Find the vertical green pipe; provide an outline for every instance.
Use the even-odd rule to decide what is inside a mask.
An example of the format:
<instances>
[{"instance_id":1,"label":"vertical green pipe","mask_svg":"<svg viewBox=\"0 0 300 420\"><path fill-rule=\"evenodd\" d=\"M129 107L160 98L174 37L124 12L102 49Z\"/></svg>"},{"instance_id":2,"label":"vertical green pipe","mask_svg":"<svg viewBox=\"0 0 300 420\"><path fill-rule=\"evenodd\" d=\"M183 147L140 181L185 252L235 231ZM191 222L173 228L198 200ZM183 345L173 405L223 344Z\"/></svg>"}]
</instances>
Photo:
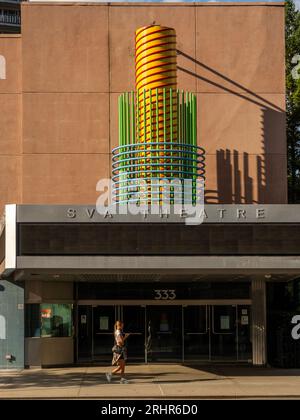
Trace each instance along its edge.
<instances>
[{"instance_id":1,"label":"vertical green pipe","mask_svg":"<svg viewBox=\"0 0 300 420\"><path fill-rule=\"evenodd\" d=\"M120 132L121 128L120 123L120 95L118 98L118 141L120 145Z\"/></svg>"},{"instance_id":2,"label":"vertical green pipe","mask_svg":"<svg viewBox=\"0 0 300 420\"><path fill-rule=\"evenodd\" d=\"M189 127L190 133L190 143L192 146L193 142L193 134L192 119L192 115L193 111L192 106L191 95L189 92L189 110L190 108L189 117L189 125L190 129Z\"/></svg>"},{"instance_id":3,"label":"vertical green pipe","mask_svg":"<svg viewBox=\"0 0 300 420\"><path fill-rule=\"evenodd\" d=\"M197 147L197 132L198 134L197 129L197 99L196 94L194 98L195 106L195 144Z\"/></svg>"},{"instance_id":4,"label":"vertical green pipe","mask_svg":"<svg viewBox=\"0 0 300 420\"><path fill-rule=\"evenodd\" d=\"M128 125L127 136L127 140L126 144L128 145L130 143L131 131L131 126L130 121L131 117L130 112L131 111L130 106L130 95L128 91L127 94L127 111Z\"/></svg>"},{"instance_id":5,"label":"vertical green pipe","mask_svg":"<svg viewBox=\"0 0 300 420\"><path fill-rule=\"evenodd\" d=\"M183 146L186 142L186 130L185 126L186 122L186 106L184 94L184 93L183 89L181 93L182 111L182 140ZM182 173L181 174L182 178L185 178L184 172L186 164L184 151L182 151L182 170L181 168Z\"/></svg>"},{"instance_id":6,"label":"vertical green pipe","mask_svg":"<svg viewBox=\"0 0 300 420\"><path fill-rule=\"evenodd\" d=\"M190 146L191 144L191 131L190 116L191 112L190 101L190 95L187 91L186 93L187 112L186 119L186 143ZM189 165L188 160L186 166L186 171L189 172ZM185 176L185 177L189 178L191 177L190 175L186 173ZM185 156L185 157L189 157L191 155L188 153ZM188 148L188 152L191 150L189 146Z\"/></svg>"},{"instance_id":7,"label":"vertical green pipe","mask_svg":"<svg viewBox=\"0 0 300 420\"><path fill-rule=\"evenodd\" d=\"M124 114L124 94L122 94L121 97L121 118L122 122L121 127L121 146L125 145L124 144L124 127L125 123ZM121 152L123 152L123 147L121 147ZM120 166L123 169L124 164ZM122 181L123 181L123 177L122 176ZM123 186L123 182L122 183Z\"/></svg>"},{"instance_id":8,"label":"vertical green pipe","mask_svg":"<svg viewBox=\"0 0 300 420\"><path fill-rule=\"evenodd\" d=\"M122 95L120 95L118 99L118 112L119 130L119 146L121 146L122 128L122 110L121 106L122 102L121 103L122 97ZM119 186L123 185L122 184L122 178L121 173L122 163L120 159L119 172L119 182L120 180ZM120 199L119 198L116 197L116 200Z\"/></svg>"},{"instance_id":9,"label":"vertical green pipe","mask_svg":"<svg viewBox=\"0 0 300 420\"><path fill-rule=\"evenodd\" d=\"M192 95L191 93L189 94L190 100L190 130L191 144L193 147L194 142L193 123L193 106L192 99ZM192 204L194 200L194 161L193 161L191 170L192 174L191 179L192 177ZM191 155L194 159L194 149L192 148L189 150L192 152Z\"/></svg>"},{"instance_id":10,"label":"vertical green pipe","mask_svg":"<svg viewBox=\"0 0 300 420\"><path fill-rule=\"evenodd\" d=\"M179 90L177 90L177 114L178 128L177 126L178 133L178 137L180 144L181 142L181 108L180 101Z\"/></svg>"},{"instance_id":11,"label":"vertical green pipe","mask_svg":"<svg viewBox=\"0 0 300 420\"><path fill-rule=\"evenodd\" d=\"M139 97L139 93L137 90L136 95L136 105L135 103L136 111L136 143L138 143L138 146L137 146L139 149L140 139L140 124L139 120L140 116L140 110ZM139 159L135 161L138 165L140 164L140 160ZM132 156L136 157L138 157L140 156L139 152L136 156L135 154Z\"/></svg>"},{"instance_id":12,"label":"vertical green pipe","mask_svg":"<svg viewBox=\"0 0 300 420\"><path fill-rule=\"evenodd\" d=\"M125 120L125 125L124 142L124 146L126 146L128 142L129 126L129 116L128 97L128 92L126 92L124 96ZM124 154L123 157L127 159L128 156ZM123 151L126 152L126 147L124 147Z\"/></svg>"},{"instance_id":13,"label":"vertical green pipe","mask_svg":"<svg viewBox=\"0 0 300 420\"><path fill-rule=\"evenodd\" d=\"M143 95L143 114L144 130L144 142L146 142L146 92L144 88Z\"/></svg>"},{"instance_id":14,"label":"vertical green pipe","mask_svg":"<svg viewBox=\"0 0 300 420\"><path fill-rule=\"evenodd\" d=\"M193 137L192 120L192 106L191 97L191 93L188 93L189 101L189 130L190 144L193 144Z\"/></svg>"},{"instance_id":15,"label":"vertical green pipe","mask_svg":"<svg viewBox=\"0 0 300 420\"><path fill-rule=\"evenodd\" d=\"M152 129L153 131L152 122L152 91L153 90L149 89L149 107L150 105L149 114L150 138L150 143L152 143ZM149 169L151 170L152 156L152 150L150 153L150 165ZM152 144L150 144L150 149L152 149ZM150 178L152 174L150 171Z\"/></svg>"},{"instance_id":16,"label":"vertical green pipe","mask_svg":"<svg viewBox=\"0 0 300 420\"><path fill-rule=\"evenodd\" d=\"M193 160L192 169L193 176L192 177L192 204L195 204L196 194L196 181L195 183L196 177L196 172L197 168L196 161L195 162L196 156L195 150L193 147L192 152L192 156ZM192 93L191 97L192 113L192 145L195 146L195 105L194 96Z\"/></svg>"},{"instance_id":17,"label":"vertical green pipe","mask_svg":"<svg viewBox=\"0 0 300 420\"><path fill-rule=\"evenodd\" d=\"M122 94L121 101L121 105L122 121L122 133L121 144L123 147L124 143L124 133L126 121L125 122L124 109L124 94Z\"/></svg>"},{"instance_id":18,"label":"vertical green pipe","mask_svg":"<svg viewBox=\"0 0 300 420\"><path fill-rule=\"evenodd\" d=\"M188 98L189 108L188 121L189 125L188 123L189 131L189 144L192 144L192 133L191 118L191 114L192 112L191 107L191 103L190 92L188 92Z\"/></svg>"},{"instance_id":19,"label":"vertical green pipe","mask_svg":"<svg viewBox=\"0 0 300 420\"><path fill-rule=\"evenodd\" d=\"M126 128L126 116L125 99L125 94L124 92L122 100L123 99L122 103L123 101L123 107L122 105L123 110L122 115L123 113L123 133L122 144L123 146L125 142ZM122 150L123 152L123 149Z\"/></svg>"},{"instance_id":20,"label":"vertical green pipe","mask_svg":"<svg viewBox=\"0 0 300 420\"><path fill-rule=\"evenodd\" d=\"M140 116L140 107L139 98L139 94L137 91L136 96L136 111L137 115L136 117L137 135L137 141L139 144L140 140L140 120L139 122Z\"/></svg>"},{"instance_id":21,"label":"vertical green pipe","mask_svg":"<svg viewBox=\"0 0 300 420\"><path fill-rule=\"evenodd\" d=\"M191 145L194 146L194 110L193 95L191 94L191 127ZM192 171L194 175L194 161L192 165ZM194 159L194 149L192 149L192 155Z\"/></svg>"},{"instance_id":22,"label":"vertical green pipe","mask_svg":"<svg viewBox=\"0 0 300 420\"><path fill-rule=\"evenodd\" d=\"M194 105L193 96L191 93L191 125L192 139L192 143L194 146Z\"/></svg>"},{"instance_id":23,"label":"vertical green pipe","mask_svg":"<svg viewBox=\"0 0 300 420\"><path fill-rule=\"evenodd\" d=\"M125 129L124 142L124 146L126 146L128 142L129 127L130 125L129 120L129 116L128 97L128 92L126 92L124 98L125 117ZM129 155L125 154L123 156L124 159L127 159ZM124 147L123 151L126 152L126 147Z\"/></svg>"},{"instance_id":24,"label":"vertical green pipe","mask_svg":"<svg viewBox=\"0 0 300 420\"><path fill-rule=\"evenodd\" d=\"M144 130L144 153L143 151L144 165L146 161L145 158L146 154L145 153L147 139L146 136L146 91L144 88L143 95L143 105L144 107L143 112Z\"/></svg>"},{"instance_id":25,"label":"vertical green pipe","mask_svg":"<svg viewBox=\"0 0 300 420\"><path fill-rule=\"evenodd\" d=\"M197 147L197 99L195 94L193 98L194 102L194 146ZM197 179L197 149L195 149L194 160L195 158L195 176Z\"/></svg>"},{"instance_id":26,"label":"vertical green pipe","mask_svg":"<svg viewBox=\"0 0 300 420\"><path fill-rule=\"evenodd\" d=\"M158 94L158 88L156 88L156 144L156 149L158 149L159 137L159 117ZM158 156L157 151L156 153L155 151L156 155L155 153L156 159ZM158 160L156 160L155 163L158 163Z\"/></svg>"},{"instance_id":27,"label":"vertical green pipe","mask_svg":"<svg viewBox=\"0 0 300 420\"><path fill-rule=\"evenodd\" d=\"M150 122L150 141L152 144L152 91L153 90L149 89L149 104L150 108L149 112ZM152 147L153 146L149 147L152 148Z\"/></svg>"},{"instance_id":28,"label":"vertical green pipe","mask_svg":"<svg viewBox=\"0 0 300 420\"><path fill-rule=\"evenodd\" d=\"M163 134L164 140L163 149L166 149L166 129L167 125L166 120L166 88L163 88ZM161 205L161 189L159 186L159 202ZM166 166L162 166L162 171L164 172L166 168L164 167ZM167 152L163 151L163 155L165 155L165 153ZM163 165L164 164L164 160L162 160Z\"/></svg>"},{"instance_id":29,"label":"vertical green pipe","mask_svg":"<svg viewBox=\"0 0 300 420\"><path fill-rule=\"evenodd\" d=\"M121 94L118 98L118 116L119 132L119 147L121 144L121 137L122 127L121 110Z\"/></svg>"},{"instance_id":30,"label":"vertical green pipe","mask_svg":"<svg viewBox=\"0 0 300 420\"><path fill-rule=\"evenodd\" d=\"M194 112L194 96L195 95L191 94L191 107L192 111L191 116L192 132L193 146L195 143L195 132L194 117L195 113Z\"/></svg>"},{"instance_id":31,"label":"vertical green pipe","mask_svg":"<svg viewBox=\"0 0 300 420\"><path fill-rule=\"evenodd\" d=\"M119 142L119 146L123 145L122 144L122 126L123 122L122 115L122 95L120 95L119 98L119 115L120 127L119 134L120 132Z\"/></svg>"},{"instance_id":32,"label":"vertical green pipe","mask_svg":"<svg viewBox=\"0 0 300 420\"><path fill-rule=\"evenodd\" d=\"M193 95L194 94L190 93L191 113L191 142L192 146L194 146L195 137L194 128L194 106ZM195 195L195 170L195 152L194 154L195 149L193 147L192 151L193 162L192 167L192 204L194 203Z\"/></svg>"},{"instance_id":33,"label":"vertical green pipe","mask_svg":"<svg viewBox=\"0 0 300 420\"><path fill-rule=\"evenodd\" d=\"M186 94L186 105L187 109L186 116L186 143L189 144L190 144L189 130L190 116L190 111L189 96L187 92Z\"/></svg>"},{"instance_id":34,"label":"vertical green pipe","mask_svg":"<svg viewBox=\"0 0 300 420\"><path fill-rule=\"evenodd\" d=\"M193 116L192 99L192 95L193 94L189 93L190 110L190 130L191 144L193 144L193 123L192 125Z\"/></svg>"},{"instance_id":35,"label":"vertical green pipe","mask_svg":"<svg viewBox=\"0 0 300 420\"><path fill-rule=\"evenodd\" d=\"M135 92L131 91L131 137L130 144L134 144L135 142L135 108L134 97L134 93ZM132 148L128 148L129 153L129 157L133 158L132 157L133 155L132 152ZM132 165L134 161L132 162L131 160L131 165Z\"/></svg>"},{"instance_id":36,"label":"vertical green pipe","mask_svg":"<svg viewBox=\"0 0 300 420\"><path fill-rule=\"evenodd\" d=\"M156 141L158 144L159 140L159 115L158 98L158 88L156 88Z\"/></svg>"},{"instance_id":37,"label":"vertical green pipe","mask_svg":"<svg viewBox=\"0 0 300 420\"><path fill-rule=\"evenodd\" d=\"M164 144L166 141L166 88L163 88L163 116L164 132Z\"/></svg>"},{"instance_id":38,"label":"vertical green pipe","mask_svg":"<svg viewBox=\"0 0 300 420\"><path fill-rule=\"evenodd\" d=\"M172 89L171 87L169 92L170 98L170 141L173 142L173 94Z\"/></svg>"},{"instance_id":39,"label":"vertical green pipe","mask_svg":"<svg viewBox=\"0 0 300 420\"><path fill-rule=\"evenodd\" d=\"M122 145L123 147L126 143L126 108L125 93L123 93L123 107L122 105L123 111L123 138Z\"/></svg>"},{"instance_id":40,"label":"vertical green pipe","mask_svg":"<svg viewBox=\"0 0 300 420\"><path fill-rule=\"evenodd\" d=\"M127 121L127 125L126 140L126 144L127 146L130 142L130 111L129 98L129 94L130 93L126 92L126 108L127 114L126 112Z\"/></svg>"},{"instance_id":41,"label":"vertical green pipe","mask_svg":"<svg viewBox=\"0 0 300 420\"><path fill-rule=\"evenodd\" d=\"M193 120L194 128L194 146L197 146L197 99L196 95L193 96L194 108L194 122Z\"/></svg>"},{"instance_id":42,"label":"vertical green pipe","mask_svg":"<svg viewBox=\"0 0 300 420\"><path fill-rule=\"evenodd\" d=\"M182 121L182 141L185 145L185 137L186 133L185 124L186 107L184 95L184 91L182 91L182 106L183 110Z\"/></svg>"},{"instance_id":43,"label":"vertical green pipe","mask_svg":"<svg viewBox=\"0 0 300 420\"><path fill-rule=\"evenodd\" d=\"M189 143L189 139L187 134L188 132L189 110L189 106L187 92L185 95L185 143L187 144Z\"/></svg>"},{"instance_id":44,"label":"vertical green pipe","mask_svg":"<svg viewBox=\"0 0 300 420\"><path fill-rule=\"evenodd\" d=\"M135 143L135 114L134 97L134 93L132 90L131 95L131 140L130 142L131 144Z\"/></svg>"},{"instance_id":45,"label":"vertical green pipe","mask_svg":"<svg viewBox=\"0 0 300 420\"><path fill-rule=\"evenodd\" d=\"M197 98L195 94L194 97L194 145L197 146ZM194 198L197 198L197 149L195 149L194 157L195 161L195 191L196 197Z\"/></svg>"},{"instance_id":46,"label":"vertical green pipe","mask_svg":"<svg viewBox=\"0 0 300 420\"><path fill-rule=\"evenodd\" d=\"M173 92L171 87L169 91L170 99L169 97L170 113L170 141L172 144L173 140ZM171 172L173 177L173 161L172 150L173 146L171 146L170 157L171 155Z\"/></svg>"},{"instance_id":47,"label":"vertical green pipe","mask_svg":"<svg viewBox=\"0 0 300 420\"><path fill-rule=\"evenodd\" d=\"M156 120L156 141L158 144L159 138L159 118L158 101L158 88L156 88L156 96L155 94L156 98L155 110Z\"/></svg>"},{"instance_id":48,"label":"vertical green pipe","mask_svg":"<svg viewBox=\"0 0 300 420\"><path fill-rule=\"evenodd\" d=\"M182 125L182 108L180 98L180 94L178 89L177 91L177 110L178 128L177 126L178 134L178 142L181 143L182 143L181 127ZM180 165L178 168L178 172L182 171L182 153L180 152L178 152L179 156L177 156L181 159L178 159L178 163L180 163Z\"/></svg>"},{"instance_id":49,"label":"vertical green pipe","mask_svg":"<svg viewBox=\"0 0 300 420\"><path fill-rule=\"evenodd\" d=\"M130 116L129 99L129 95L127 91L125 94L125 112L126 128L124 142L124 146L128 145L130 133ZM128 155L127 154L123 154L124 158L128 159ZM125 146L124 150L125 153L127 149ZM129 196L127 196L127 200L129 200Z\"/></svg>"},{"instance_id":50,"label":"vertical green pipe","mask_svg":"<svg viewBox=\"0 0 300 420\"><path fill-rule=\"evenodd\" d=\"M126 113L126 101L125 92L123 95L123 134L122 145L124 146L126 143L126 128L127 124ZM122 150L123 152L123 149Z\"/></svg>"}]
</instances>

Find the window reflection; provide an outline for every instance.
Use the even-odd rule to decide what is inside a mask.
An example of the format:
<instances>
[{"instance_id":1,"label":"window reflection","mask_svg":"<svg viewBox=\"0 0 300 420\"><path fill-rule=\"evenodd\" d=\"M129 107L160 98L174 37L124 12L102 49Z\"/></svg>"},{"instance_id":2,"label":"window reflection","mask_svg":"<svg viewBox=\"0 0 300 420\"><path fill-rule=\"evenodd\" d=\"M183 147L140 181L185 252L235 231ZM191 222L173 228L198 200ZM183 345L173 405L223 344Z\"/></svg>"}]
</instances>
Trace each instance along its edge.
<instances>
[{"instance_id":1,"label":"window reflection","mask_svg":"<svg viewBox=\"0 0 300 420\"><path fill-rule=\"evenodd\" d=\"M68 337L72 336L72 318L73 304L50 304L44 303L42 304L30 304L26 305L25 326L26 337Z\"/></svg>"},{"instance_id":2,"label":"window reflection","mask_svg":"<svg viewBox=\"0 0 300 420\"><path fill-rule=\"evenodd\" d=\"M68 304L42 304L40 313L41 315L41 337L70 337L72 334L72 305Z\"/></svg>"}]
</instances>

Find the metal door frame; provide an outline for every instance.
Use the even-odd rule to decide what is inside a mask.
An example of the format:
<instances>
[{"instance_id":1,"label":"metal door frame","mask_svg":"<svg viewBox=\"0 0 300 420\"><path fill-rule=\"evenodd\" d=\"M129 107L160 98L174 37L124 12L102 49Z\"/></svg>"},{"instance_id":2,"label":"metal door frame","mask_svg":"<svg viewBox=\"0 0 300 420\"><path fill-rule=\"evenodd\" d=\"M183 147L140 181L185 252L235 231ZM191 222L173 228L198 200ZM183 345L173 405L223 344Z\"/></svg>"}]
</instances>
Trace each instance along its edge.
<instances>
[{"instance_id":1,"label":"metal door frame","mask_svg":"<svg viewBox=\"0 0 300 420\"><path fill-rule=\"evenodd\" d=\"M232 360L232 362L238 362L238 350L239 346L238 337L238 306L243 306L241 305L236 304L234 305L220 305L223 306L230 306L235 308L235 316L234 327L235 333L234 331L235 339L235 360ZM218 305L210 305L209 309L210 317L210 342L211 340L211 336L214 335L234 335L230 333L215 333L214 330L214 316L215 318L214 307ZM212 358L212 350L211 341L210 343L210 357L209 361L211 362L215 361ZM218 359L217 362L228 361L225 359Z\"/></svg>"},{"instance_id":2,"label":"metal door frame","mask_svg":"<svg viewBox=\"0 0 300 420\"><path fill-rule=\"evenodd\" d=\"M184 327L183 320L184 322L183 313L183 305L179 303L171 305L164 305L162 300L161 305L154 305L148 304L150 305L145 305L145 345L147 341L147 306L178 306L180 311L179 315L181 319L182 324L181 329L181 363L184 363ZM170 359L166 358L160 362L155 362L158 363L162 363L166 362L167 363L171 362L175 362L174 359ZM146 345L145 346L145 363L148 363L148 357Z\"/></svg>"},{"instance_id":3,"label":"metal door frame","mask_svg":"<svg viewBox=\"0 0 300 420\"><path fill-rule=\"evenodd\" d=\"M211 347L210 320L210 307L211 305L204 304L198 305L191 304L189 305L183 305L182 308L182 330L183 340L182 344L183 348L183 363L185 363L185 345L184 341L185 333L184 324L185 318L184 309L193 306L205 306L206 320L206 332L204 333L195 333L195 335L208 335L208 358L206 359L201 359L201 360L196 358L194 359L190 359L189 362L209 362L211 359Z\"/></svg>"}]
</instances>

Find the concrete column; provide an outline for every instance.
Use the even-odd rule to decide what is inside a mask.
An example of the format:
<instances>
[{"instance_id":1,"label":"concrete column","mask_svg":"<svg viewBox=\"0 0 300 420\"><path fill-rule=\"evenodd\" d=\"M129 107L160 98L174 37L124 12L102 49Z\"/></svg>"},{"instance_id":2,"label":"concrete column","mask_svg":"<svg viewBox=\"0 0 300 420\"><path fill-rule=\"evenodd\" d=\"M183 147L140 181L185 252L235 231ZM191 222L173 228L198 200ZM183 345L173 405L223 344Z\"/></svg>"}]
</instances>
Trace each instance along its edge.
<instances>
[{"instance_id":1,"label":"concrete column","mask_svg":"<svg viewBox=\"0 0 300 420\"><path fill-rule=\"evenodd\" d=\"M267 361L266 358L266 282L264 277L260 278L256 278L252 279L252 336L253 358L253 364L257 366L261 366L265 365Z\"/></svg>"}]
</instances>

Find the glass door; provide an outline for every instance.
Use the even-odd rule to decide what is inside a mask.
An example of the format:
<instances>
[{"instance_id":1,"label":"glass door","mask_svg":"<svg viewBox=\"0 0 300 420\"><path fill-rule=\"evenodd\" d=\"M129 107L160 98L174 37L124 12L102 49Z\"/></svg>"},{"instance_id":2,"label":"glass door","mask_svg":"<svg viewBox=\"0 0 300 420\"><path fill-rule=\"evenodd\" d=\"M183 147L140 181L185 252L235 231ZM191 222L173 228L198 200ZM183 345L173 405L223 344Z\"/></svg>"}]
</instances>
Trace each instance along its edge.
<instances>
[{"instance_id":1,"label":"glass door","mask_svg":"<svg viewBox=\"0 0 300 420\"><path fill-rule=\"evenodd\" d=\"M238 305L237 321L238 323L238 360L241 361L252 362L252 351L251 316L251 306L247 305Z\"/></svg>"},{"instance_id":2,"label":"glass door","mask_svg":"<svg viewBox=\"0 0 300 420\"><path fill-rule=\"evenodd\" d=\"M146 309L145 306L121 306L121 318L124 323L124 333L130 333L130 335L126 341L126 345L128 350L128 356L130 361L145 361L145 313Z\"/></svg>"},{"instance_id":3,"label":"glass door","mask_svg":"<svg viewBox=\"0 0 300 420\"><path fill-rule=\"evenodd\" d=\"M151 305L147 306L135 305L128 305L117 306L101 305L79 305L77 329L78 339L78 361L97 361L110 362L112 354L111 350L114 342L113 330L115 321L120 318L124 323L124 331L130 333L127 343L129 361L146 362L146 363L164 361L237 361L250 362L252 358L251 325L251 305Z\"/></svg>"},{"instance_id":4,"label":"glass door","mask_svg":"<svg viewBox=\"0 0 300 420\"><path fill-rule=\"evenodd\" d=\"M210 360L210 341L209 318L209 307L205 305L201 306L187 306L183 308L184 322L184 361L199 360Z\"/></svg>"},{"instance_id":5,"label":"glass door","mask_svg":"<svg viewBox=\"0 0 300 420\"><path fill-rule=\"evenodd\" d=\"M78 361L90 361L92 358L92 340L93 342L92 333L92 305L83 305L78 307L78 324L77 322L78 346L77 355Z\"/></svg>"},{"instance_id":6,"label":"glass door","mask_svg":"<svg viewBox=\"0 0 300 420\"><path fill-rule=\"evenodd\" d=\"M230 361L237 361L237 305L213 305L211 308L211 360Z\"/></svg>"},{"instance_id":7,"label":"glass door","mask_svg":"<svg viewBox=\"0 0 300 420\"><path fill-rule=\"evenodd\" d=\"M165 361L182 361L183 351L182 313L182 306L147 306L146 313L146 362Z\"/></svg>"},{"instance_id":8,"label":"glass door","mask_svg":"<svg viewBox=\"0 0 300 420\"><path fill-rule=\"evenodd\" d=\"M93 360L98 361L103 361L107 362L111 360L112 356L112 348L114 344L114 325L116 318L116 306L104 306L94 306L93 309Z\"/></svg>"}]
</instances>

